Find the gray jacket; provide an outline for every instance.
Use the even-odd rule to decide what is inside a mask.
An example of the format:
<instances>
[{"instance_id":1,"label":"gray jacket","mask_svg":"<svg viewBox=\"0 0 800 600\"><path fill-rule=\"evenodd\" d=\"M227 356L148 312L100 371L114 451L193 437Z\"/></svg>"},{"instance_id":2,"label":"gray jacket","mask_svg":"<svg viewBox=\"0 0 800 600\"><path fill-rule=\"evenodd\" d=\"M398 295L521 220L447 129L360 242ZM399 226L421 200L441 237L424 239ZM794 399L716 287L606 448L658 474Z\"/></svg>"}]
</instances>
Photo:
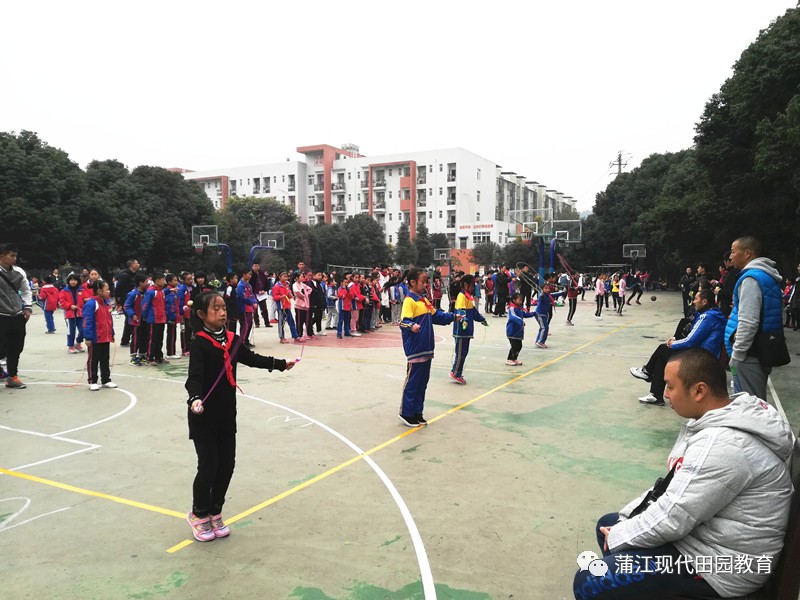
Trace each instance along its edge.
<instances>
[{"instance_id":1,"label":"gray jacket","mask_svg":"<svg viewBox=\"0 0 800 600\"><path fill-rule=\"evenodd\" d=\"M9 271L0 266L0 272L11 281L12 287L0 276L0 316L16 316L22 314L23 310L31 310L32 306L32 295L25 271L15 265Z\"/></svg>"},{"instance_id":2,"label":"gray jacket","mask_svg":"<svg viewBox=\"0 0 800 600\"><path fill-rule=\"evenodd\" d=\"M644 496L630 503L620 511L621 521L612 527L607 541L612 552L636 548L652 548L671 542L685 557L729 557L736 564L737 556L752 560L750 572L707 572L701 574L723 598L745 595L758 589L766 583L770 573L757 573L759 561L764 564L769 556L770 570L774 570L784 541L793 489L786 462L791 457L794 441L790 426L775 408L747 393L735 394L726 407L710 411L699 419L691 419L683 427L669 457L669 465L679 464L666 492L642 513L632 518L627 518Z\"/></svg>"}]
</instances>

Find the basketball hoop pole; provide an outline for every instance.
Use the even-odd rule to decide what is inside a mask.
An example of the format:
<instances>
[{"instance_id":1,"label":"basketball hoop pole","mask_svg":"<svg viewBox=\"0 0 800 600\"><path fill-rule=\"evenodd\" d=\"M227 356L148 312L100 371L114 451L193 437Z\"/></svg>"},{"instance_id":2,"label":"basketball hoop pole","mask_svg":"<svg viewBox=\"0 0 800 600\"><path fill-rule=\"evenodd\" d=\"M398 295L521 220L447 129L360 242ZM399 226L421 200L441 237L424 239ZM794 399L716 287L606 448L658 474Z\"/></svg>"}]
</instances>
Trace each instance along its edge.
<instances>
[{"instance_id":1,"label":"basketball hoop pole","mask_svg":"<svg viewBox=\"0 0 800 600\"><path fill-rule=\"evenodd\" d=\"M276 249L267 246L257 245L252 247L251 247L249 256L250 258L250 266L255 262L256 255L259 251L264 250L272 250Z\"/></svg>"},{"instance_id":2,"label":"basketball hoop pole","mask_svg":"<svg viewBox=\"0 0 800 600\"><path fill-rule=\"evenodd\" d=\"M232 274L233 270L233 266L232 251L229 245L223 243L219 243L218 246L222 249L226 256L227 262L227 272Z\"/></svg>"}]
</instances>

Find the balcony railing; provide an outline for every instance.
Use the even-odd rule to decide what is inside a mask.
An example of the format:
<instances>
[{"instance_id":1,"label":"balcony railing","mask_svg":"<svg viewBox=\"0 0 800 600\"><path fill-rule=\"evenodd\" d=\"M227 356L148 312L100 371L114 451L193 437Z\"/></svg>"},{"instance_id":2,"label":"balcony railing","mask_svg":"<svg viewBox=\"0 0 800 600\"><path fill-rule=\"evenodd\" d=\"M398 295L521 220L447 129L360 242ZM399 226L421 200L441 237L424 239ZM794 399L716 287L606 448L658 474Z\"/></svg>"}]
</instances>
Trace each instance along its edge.
<instances>
[{"instance_id":1,"label":"balcony railing","mask_svg":"<svg viewBox=\"0 0 800 600\"><path fill-rule=\"evenodd\" d=\"M342 204L335 204L334 206L333 204L332 210L335 212L344 212L345 210L345 206Z\"/></svg>"},{"instance_id":2,"label":"balcony railing","mask_svg":"<svg viewBox=\"0 0 800 600\"><path fill-rule=\"evenodd\" d=\"M426 184L426 178L424 177L417 177L417 184Z\"/></svg>"},{"instance_id":3,"label":"balcony railing","mask_svg":"<svg viewBox=\"0 0 800 600\"><path fill-rule=\"evenodd\" d=\"M456 180L456 173L454 172L452 172L448 174L447 181L450 182L455 182Z\"/></svg>"},{"instance_id":4,"label":"balcony railing","mask_svg":"<svg viewBox=\"0 0 800 600\"><path fill-rule=\"evenodd\" d=\"M287 188L289 192L291 192L295 191L295 184L293 183L289 183Z\"/></svg>"},{"instance_id":5,"label":"balcony railing","mask_svg":"<svg viewBox=\"0 0 800 600\"><path fill-rule=\"evenodd\" d=\"M386 187L386 181L384 180L377 180L373 182L373 188L384 187Z\"/></svg>"},{"instance_id":6,"label":"balcony railing","mask_svg":"<svg viewBox=\"0 0 800 600\"><path fill-rule=\"evenodd\" d=\"M369 202L365 201L362 201L360 205L361 210L367 210L369 207Z\"/></svg>"},{"instance_id":7,"label":"balcony railing","mask_svg":"<svg viewBox=\"0 0 800 600\"><path fill-rule=\"evenodd\" d=\"M324 183L318 183L314 184L314 191L317 192L324 191Z\"/></svg>"},{"instance_id":8,"label":"balcony railing","mask_svg":"<svg viewBox=\"0 0 800 600\"><path fill-rule=\"evenodd\" d=\"M374 209L379 210L384 210L385 208L385 202L381 201L377 201L374 205Z\"/></svg>"},{"instance_id":9,"label":"balcony railing","mask_svg":"<svg viewBox=\"0 0 800 600\"><path fill-rule=\"evenodd\" d=\"M449 196L447 199L447 205L455 205L456 203L456 198L453 196Z\"/></svg>"},{"instance_id":10,"label":"balcony railing","mask_svg":"<svg viewBox=\"0 0 800 600\"><path fill-rule=\"evenodd\" d=\"M360 183L361 188L368 188L369 184L368 181L364 180Z\"/></svg>"},{"instance_id":11,"label":"balcony railing","mask_svg":"<svg viewBox=\"0 0 800 600\"><path fill-rule=\"evenodd\" d=\"M418 199L417 204L418 207L426 207L426 200L424 199Z\"/></svg>"},{"instance_id":12,"label":"balcony railing","mask_svg":"<svg viewBox=\"0 0 800 600\"><path fill-rule=\"evenodd\" d=\"M345 186L344 182L336 182L332 184L332 189L335 190L344 190Z\"/></svg>"}]
</instances>

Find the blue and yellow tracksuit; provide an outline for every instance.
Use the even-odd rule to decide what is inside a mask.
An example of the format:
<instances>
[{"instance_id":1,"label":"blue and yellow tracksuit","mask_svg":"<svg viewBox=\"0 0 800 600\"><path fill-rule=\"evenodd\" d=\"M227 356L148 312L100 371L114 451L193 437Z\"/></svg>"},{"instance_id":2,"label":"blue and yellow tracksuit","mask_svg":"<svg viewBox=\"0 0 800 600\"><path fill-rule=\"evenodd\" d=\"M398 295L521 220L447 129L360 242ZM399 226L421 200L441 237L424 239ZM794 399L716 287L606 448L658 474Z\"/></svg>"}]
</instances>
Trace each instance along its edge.
<instances>
[{"instance_id":1,"label":"blue and yellow tracksuit","mask_svg":"<svg viewBox=\"0 0 800 600\"><path fill-rule=\"evenodd\" d=\"M404 349L408 362L406 380L404 384L400 414L404 417L416 418L422 415L427 385L435 346L433 324L448 325L454 321L453 313L438 310L425 298L410 291L403 301L400 325ZM413 324L417 324L421 327L416 333L412 331Z\"/></svg>"},{"instance_id":2,"label":"blue and yellow tracksuit","mask_svg":"<svg viewBox=\"0 0 800 600\"><path fill-rule=\"evenodd\" d=\"M452 371L455 377L461 377L466 358L469 351L470 340L474 335L474 324L476 321L485 323L486 319L478 311L475 307L473 297L466 294L463 291L458 294L455 304L455 313L464 315L463 320L453 322L453 336L455 340L455 356Z\"/></svg>"}]
</instances>

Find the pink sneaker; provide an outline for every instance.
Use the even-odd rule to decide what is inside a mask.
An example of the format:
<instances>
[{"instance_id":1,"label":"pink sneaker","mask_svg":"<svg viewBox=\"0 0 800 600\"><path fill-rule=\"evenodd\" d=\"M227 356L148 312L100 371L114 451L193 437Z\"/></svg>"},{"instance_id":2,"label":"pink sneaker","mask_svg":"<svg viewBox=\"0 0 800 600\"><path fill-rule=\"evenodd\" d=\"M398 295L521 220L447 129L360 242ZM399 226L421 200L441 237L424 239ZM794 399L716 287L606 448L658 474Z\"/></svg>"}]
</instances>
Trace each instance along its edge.
<instances>
[{"instance_id":1,"label":"pink sneaker","mask_svg":"<svg viewBox=\"0 0 800 600\"><path fill-rule=\"evenodd\" d=\"M451 379L452 380L457 383L463 385L467 383L467 382L463 376L457 376L451 371L449 375Z\"/></svg>"},{"instance_id":2,"label":"pink sneaker","mask_svg":"<svg viewBox=\"0 0 800 600\"><path fill-rule=\"evenodd\" d=\"M294 338L294 342L297 343L304 343L307 341L306 338L301 336L302 337Z\"/></svg>"},{"instance_id":3,"label":"pink sneaker","mask_svg":"<svg viewBox=\"0 0 800 600\"><path fill-rule=\"evenodd\" d=\"M74 347L78 352L85 352L85 350L81 343L76 343Z\"/></svg>"},{"instance_id":4,"label":"pink sneaker","mask_svg":"<svg viewBox=\"0 0 800 600\"><path fill-rule=\"evenodd\" d=\"M230 531L228 527L224 522L222 518L221 514L211 516L211 524L214 535L217 538L221 538L226 537L230 535Z\"/></svg>"},{"instance_id":5,"label":"pink sneaker","mask_svg":"<svg viewBox=\"0 0 800 600\"><path fill-rule=\"evenodd\" d=\"M192 528L194 538L199 541L206 542L216 539L216 536L213 530L210 517L199 518L192 512L188 512L186 519Z\"/></svg>"},{"instance_id":6,"label":"pink sneaker","mask_svg":"<svg viewBox=\"0 0 800 600\"><path fill-rule=\"evenodd\" d=\"M80 352L74 347L69 347L67 351L71 354L76 354Z\"/></svg>"}]
</instances>

